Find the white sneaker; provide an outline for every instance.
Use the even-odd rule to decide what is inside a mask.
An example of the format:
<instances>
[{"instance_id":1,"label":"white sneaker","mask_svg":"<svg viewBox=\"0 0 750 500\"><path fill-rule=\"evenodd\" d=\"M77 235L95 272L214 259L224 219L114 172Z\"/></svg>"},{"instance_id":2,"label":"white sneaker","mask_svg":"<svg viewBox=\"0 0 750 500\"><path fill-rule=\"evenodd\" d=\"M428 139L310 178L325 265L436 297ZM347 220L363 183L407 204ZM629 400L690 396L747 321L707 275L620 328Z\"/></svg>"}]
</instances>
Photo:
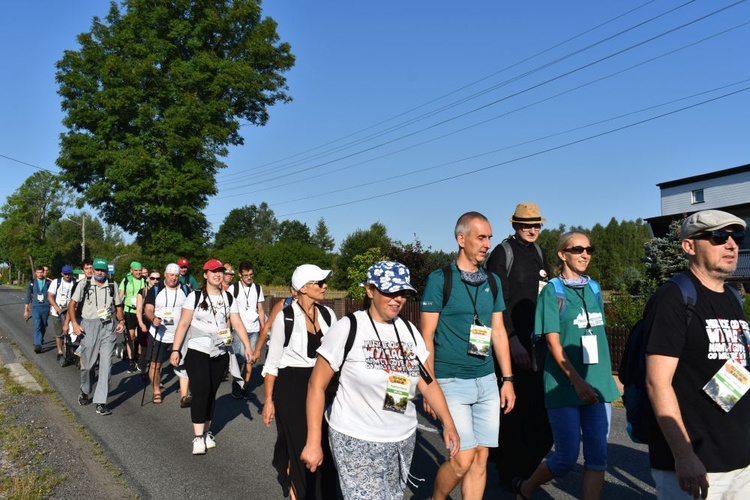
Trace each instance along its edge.
<instances>
[{"instance_id":1,"label":"white sneaker","mask_svg":"<svg viewBox=\"0 0 750 500\"><path fill-rule=\"evenodd\" d=\"M199 436L194 438L193 443L193 448L192 455L199 455L206 454L206 444L203 437Z\"/></svg>"},{"instance_id":2,"label":"white sneaker","mask_svg":"<svg viewBox=\"0 0 750 500\"><path fill-rule=\"evenodd\" d=\"M212 449L216 447L216 442L212 433L210 431L205 434L205 448L208 449Z\"/></svg>"}]
</instances>

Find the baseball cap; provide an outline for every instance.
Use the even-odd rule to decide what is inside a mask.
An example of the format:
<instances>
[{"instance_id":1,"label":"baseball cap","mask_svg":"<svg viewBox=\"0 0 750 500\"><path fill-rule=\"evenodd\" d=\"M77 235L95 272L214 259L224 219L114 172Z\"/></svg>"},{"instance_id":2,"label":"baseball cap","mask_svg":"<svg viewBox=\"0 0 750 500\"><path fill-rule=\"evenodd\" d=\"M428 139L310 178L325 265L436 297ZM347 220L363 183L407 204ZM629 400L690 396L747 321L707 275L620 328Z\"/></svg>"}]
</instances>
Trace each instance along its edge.
<instances>
[{"instance_id":1,"label":"baseball cap","mask_svg":"<svg viewBox=\"0 0 750 500\"><path fill-rule=\"evenodd\" d=\"M324 270L316 265L310 264L304 264L297 267L293 273L291 282L292 286L295 290L299 290L308 283L314 281L321 281L326 279L331 274L331 270Z\"/></svg>"},{"instance_id":2,"label":"baseball cap","mask_svg":"<svg viewBox=\"0 0 750 500\"><path fill-rule=\"evenodd\" d=\"M131 270L136 269L142 269L143 267L141 263L137 261L132 261L130 264L130 268Z\"/></svg>"},{"instance_id":3,"label":"baseball cap","mask_svg":"<svg viewBox=\"0 0 750 500\"><path fill-rule=\"evenodd\" d=\"M96 270L102 270L107 271L108 269L108 264L106 260L102 258L98 258L93 261L93 269Z\"/></svg>"},{"instance_id":4,"label":"baseball cap","mask_svg":"<svg viewBox=\"0 0 750 500\"><path fill-rule=\"evenodd\" d=\"M738 226L745 230L746 224L744 220L732 214L718 210L704 210L693 214L683 221L680 232L680 239L688 239L700 233L717 230L731 226Z\"/></svg>"},{"instance_id":5,"label":"baseball cap","mask_svg":"<svg viewBox=\"0 0 750 500\"><path fill-rule=\"evenodd\" d=\"M373 285L380 291L384 293L392 293L404 290L415 292L417 291L410 283L410 271L406 266L398 262L392 261L380 261L371 266L367 271L367 283Z\"/></svg>"},{"instance_id":6,"label":"baseball cap","mask_svg":"<svg viewBox=\"0 0 750 500\"><path fill-rule=\"evenodd\" d=\"M171 263L166 266L165 270L165 274L180 274L180 270L179 266L175 263Z\"/></svg>"},{"instance_id":7,"label":"baseball cap","mask_svg":"<svg viewBox=\"0 0 750 500\"><path fill-rule=\"evenodd\" d=\"M69 265L63 265L61 269L61 274L72 274L73 272L73 268Z\"/></svg>"},{"instance_id":8,"label":"baseball cap","mask_svg":"<svg viewBox=\"0 0 750 500\"><path fill-rule=\"evenodd\" d=\"M204 272L206 270L215 272L220 271L224 271L225 269L222 263L217 259L210 259L204 264L203 268Z\"/></svg>"},{"instance_id":9,"label":"baseball cap","mask_svg":"<svg viewBox=\"0 0 750 500\"><path fill-rule=\"evenodd\" d=\"M181 267L187 267L189 266L189 262L187 258L181 257L180 257L177 262L178 266Z\"/></svg>"}]
</instances>

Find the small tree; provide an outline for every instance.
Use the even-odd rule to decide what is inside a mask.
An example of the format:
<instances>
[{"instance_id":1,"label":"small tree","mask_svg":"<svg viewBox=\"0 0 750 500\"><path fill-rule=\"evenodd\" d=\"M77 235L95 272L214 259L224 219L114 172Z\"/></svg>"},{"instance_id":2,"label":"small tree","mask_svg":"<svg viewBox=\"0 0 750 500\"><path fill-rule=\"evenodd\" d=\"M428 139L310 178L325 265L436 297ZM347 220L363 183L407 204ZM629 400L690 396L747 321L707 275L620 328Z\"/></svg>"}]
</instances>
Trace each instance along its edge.
<instances>
[{"instance_id":1,"label":"small tree","mask_svg":"<svg viewBox=\"0 0 750 500\"><path fill-rule=\"evenodd\" d=\"M389 260L381 251L379 247L372 247L362 254L357 255L352 258L352 262L347 271L347 280L349 284L347 291L347 297L357 300L363 300L365 296L364 288L360 284L366 282L367 272L368 268L378 261Z\"/></svg>"}]
</instances>

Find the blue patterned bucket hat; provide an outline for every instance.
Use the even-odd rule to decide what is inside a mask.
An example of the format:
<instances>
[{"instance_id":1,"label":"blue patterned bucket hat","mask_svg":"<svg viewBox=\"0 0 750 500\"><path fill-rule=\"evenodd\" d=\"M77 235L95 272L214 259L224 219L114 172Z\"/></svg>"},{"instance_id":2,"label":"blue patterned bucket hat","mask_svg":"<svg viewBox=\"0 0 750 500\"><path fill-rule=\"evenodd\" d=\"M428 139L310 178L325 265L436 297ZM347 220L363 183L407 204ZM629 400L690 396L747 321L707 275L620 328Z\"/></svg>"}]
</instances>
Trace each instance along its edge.
<instances>
[{"instance_id":1,"label":"blue patterned bucket hat","mask_svg":"<svg viewBox=\"0 0 750 500\"><path fill-rule=\"evenodd\" d=\"M404 290L408 290L416 293L416 289L410 284L410 270L404 265L394 261L380 261L371 266L367 272L367 283L373 285L380 291L384 293L392 293Z\"/></svg>"}]
</instances>

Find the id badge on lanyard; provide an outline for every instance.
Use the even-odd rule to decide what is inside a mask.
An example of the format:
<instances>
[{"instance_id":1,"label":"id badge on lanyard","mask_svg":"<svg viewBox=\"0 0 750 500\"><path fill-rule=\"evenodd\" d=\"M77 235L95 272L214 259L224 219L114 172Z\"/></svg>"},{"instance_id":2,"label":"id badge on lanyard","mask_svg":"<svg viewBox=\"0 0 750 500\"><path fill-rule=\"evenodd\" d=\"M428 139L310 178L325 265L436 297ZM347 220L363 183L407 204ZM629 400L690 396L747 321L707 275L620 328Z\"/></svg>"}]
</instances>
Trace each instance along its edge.
<instances>
[{"instance_id":1,"label":"id badge on lanyard","mask_svg":"<svg viewBox=\"0 0 750 500\"><path fill-rule=\"evenodd\" d=\"M388 379L383 408L385 410L392 411L398 413L405 413L410 393L410 386L411 380L407 375L398 373L390 373Z\"/></svg>"},{"instance_id":2,"label":"id badge on lanyard","mask_svg":"<svg viewBox=\"0 0 750 500\"><path fill-rule=\"evenodd\" d=\"M729 358L703 388L704 392L715 401L721 409L728 413L750 388L750 372L733 358Z\"/></svg>"},{"instance_id":3,"label":"id badge on lanyard","mask_svg":"<svg viewBox=\"0 0 750 500\"><path fill-rule=\"evenodd\" d=\"M489 355L491 347L491 336L492 328L479 324L472 324L470 328L469 339L468 353L474 355L484 357Z\"/></svg>"},{"instance_id":4,"label":"id badge on lanyard","mask_svg":"<svg viewBox=\"0 0 750 500\"><path fill-rule=\"evenodd\" d=\"M583 354L583 362L587 365L598 364L599 358L597 343L597 337L591 329L587 329L585 334L581 338Z\"/></svg>"}]
</instances>

